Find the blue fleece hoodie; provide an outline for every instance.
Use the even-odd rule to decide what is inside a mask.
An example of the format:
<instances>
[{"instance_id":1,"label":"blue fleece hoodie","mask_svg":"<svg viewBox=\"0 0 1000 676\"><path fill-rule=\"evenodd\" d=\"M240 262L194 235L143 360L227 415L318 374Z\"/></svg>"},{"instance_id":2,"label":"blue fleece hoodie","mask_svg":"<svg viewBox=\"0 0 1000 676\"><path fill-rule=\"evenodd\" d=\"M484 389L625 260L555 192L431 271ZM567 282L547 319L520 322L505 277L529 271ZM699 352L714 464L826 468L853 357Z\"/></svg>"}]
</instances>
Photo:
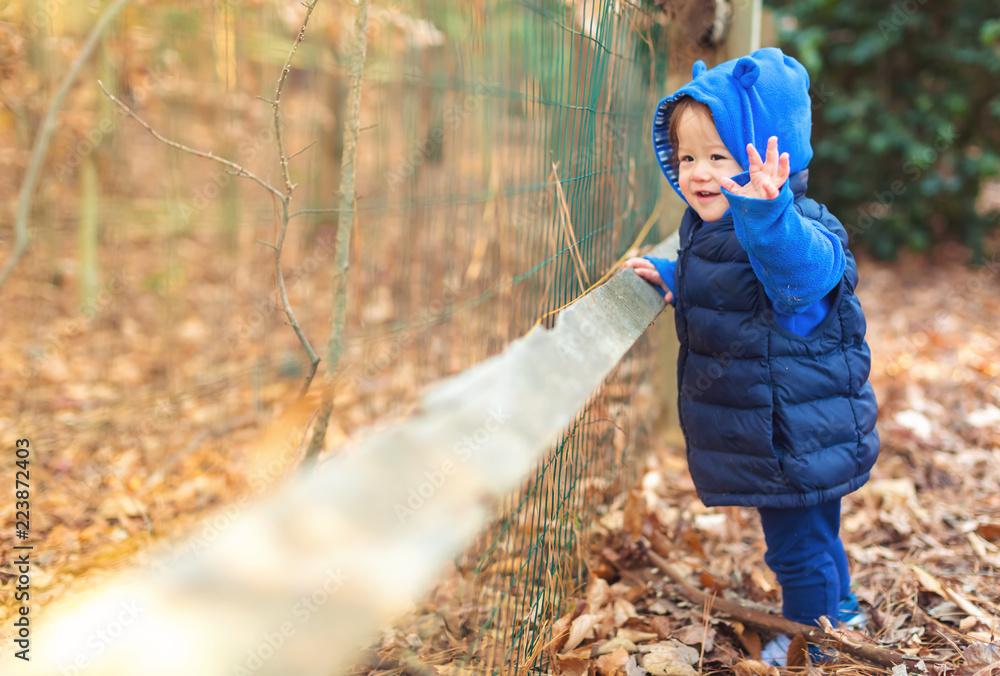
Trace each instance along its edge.
<instances>
[{"instance_id":1,"label":"blue fleece hoodie","mask_svg":"<svg viewBox=\"0 0 1000 676\"><path fill-rule=\"evenodd\" d=\"M707 70L703 61L694 63L692 81L658 103L652 137L658 162L673 188L683 199L673 161L674 150L669 141L670 116L675 102L686 95L709 106L718 132L727 148L744 170L750 165L746 147L751 142L762 153L770 136L777 136L779 152L789 152L791 176L774 200L740 197L722 189L731 207L723 219L733 219L739 244L747 251L754 273L761 282L780 326L799 335L808 335L830 311L831 301L827 296L838 283L845 270L844 249L836 235L797 211L790 184L797 180L804 183L811 158L811 106L808 74L800 63L775 48L765 48ZM649 257L671 290L675 290L673 261ZM742 186L750 181L746 171L732 178Z\"/></svg>"}]
</instances>

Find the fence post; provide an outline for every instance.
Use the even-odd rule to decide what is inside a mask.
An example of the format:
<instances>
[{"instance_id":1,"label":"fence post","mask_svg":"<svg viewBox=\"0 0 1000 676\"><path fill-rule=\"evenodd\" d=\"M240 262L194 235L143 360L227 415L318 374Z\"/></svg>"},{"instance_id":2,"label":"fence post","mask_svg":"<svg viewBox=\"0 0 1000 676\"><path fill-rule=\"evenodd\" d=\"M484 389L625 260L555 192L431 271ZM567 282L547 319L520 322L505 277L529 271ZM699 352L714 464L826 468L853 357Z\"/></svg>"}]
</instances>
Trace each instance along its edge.
<instances>
[{"instance_id":1,"label":"fence post","mask_svg":"<svg viewBox=\"0 0 1000 676\"><path fill-rule=\"evenodd\" d=\"M727 39L721 48L722 61L738 58L761 47L761 32L762 0L735 0L732 4L731 24Z\"/></svg>"}]
</instances>

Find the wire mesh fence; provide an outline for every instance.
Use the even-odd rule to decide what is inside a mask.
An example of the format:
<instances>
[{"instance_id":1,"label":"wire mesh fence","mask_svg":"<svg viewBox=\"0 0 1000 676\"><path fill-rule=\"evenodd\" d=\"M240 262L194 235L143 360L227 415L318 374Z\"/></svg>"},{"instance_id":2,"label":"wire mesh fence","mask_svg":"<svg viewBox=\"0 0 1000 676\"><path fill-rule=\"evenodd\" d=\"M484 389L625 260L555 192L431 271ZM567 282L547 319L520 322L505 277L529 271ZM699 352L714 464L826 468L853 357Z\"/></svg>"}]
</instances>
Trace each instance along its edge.
<instances>
[{"instance_id":1,"label":"wire mesh fence","mask_svg":"<svg viewBox=\"0 0 1000 676\"><path fill-rule=\"evenodd\" d=\"M656 240L660 174L648 145L651 114L668 69L667 38L660 10L646 3L603 0L402 1L373 5L369 21L346 333L348 347L336 393L335 428L328 445L364 424L406 414L421 387L500 352L512 339L558 321L555 312L599 283L628 249ZM167 521L188 504L183 480L156 468L193 466L214 477L195 511L244 490L260 460L240 456L240 440L190 434L197 428L265 412L285 383L304 369L295 338L285 324L259 239L272 240L276 209L267 194L201 161L160 145L100 98L94 80L100 77L164 135L276 176L276 158L268 108L253 97L268 97L303 11L298 3L229 0L192 6L157 0L128 7L71 94L34 215L36 245L15 284L66 285L75 291L89 259L72 244L88 209L99 221L98 277L111 293L90 299L88 320L23 340L25 358L15 366L38 386L16 401L23 416L50 414L45 387L56 388L86 363L87 396L98 403L71 414L69 427L46 430L46 445L106 469L69 474L104 500L115 485L172 492L142 514L147 528L165 534ZM520 489L505 500L491 525L456 564L469 590L462 607L463 639L440 658L486 674L542 669L549 628L586 572L583 554L594 518L635 479L652 418L652 345L644 337ZM313 342L326 340L332 272L328 269L337 204L352 5L321 3L295 61L284 95L283 137L291 152L298 209L284 263L290 299ZM82 5L26 0L9 4L12 56L23 72L39 75L13 122L0 128L20 148L31 138L28 123L65 61L57 46L78 43L92 17ZM55 316L75 318L75 301L62 298ZM15 172L21 156L0 158Z\"/></svg>"},{"instance_id":2,"label":"wire mesh fence","mask_svg":"<svg viewBox=\"0 0 1000 676\"><path fill-rule=\"evenodd\" d=\"M635 391L650 384L642 372L651 360L648 341L638 345L583 412L519 491L506 497L492 525L468 553L475 592L471 617L472 634L469 651L464 657L472 670L485 673L520 673L544 669L550 656L551 623L572 611L582 583L587 579L588 554L596 521L616 499L622 498L639 473L644 452L649 446L651 398L647 396L645 409Z\"/></svg>"},{"instance_id":3,"label":"wire mesh fence","mask_svg":"<svg viewBox=\"0 0 1000 676\"><path fill-rule=\"evenodd\" d=\"M404 122L378 145L412 149L377 170L386 176L386 208L402 211L401 258L412 266L394 275L393 299L416 278L432 282L419 301L410 296L404 312L432 303L438 279L452 280L462 292L448 319L421 336L419 352L433 355L435 344L447 345L457 325L471 352L455 365L472 363L538 324L551 325L553 313L599 281L628 248L644 242L658 194L659 173L648 147L649 111L666 71L666 43L651 7L615 2L505 2L480 5L471 15L472 30L428 49L397 77L381 67L368 99L378 102L384 120L399 106ZM654 354L644 338L523 486L504 501L492 525L459 562L457 573L469 582L462 623L467 635L459 643L429 640L421 652L431 662L458 662L480 673L517 673L544 668L552 621L568 612L567 601L585 576L585 552L594 518L634 480L645 448L653 410L649 376ZM438 3L413 9L435 26L448 26L453 6ZM440 266L430 275L422 265Z\"/></svg>"}]
</instances>

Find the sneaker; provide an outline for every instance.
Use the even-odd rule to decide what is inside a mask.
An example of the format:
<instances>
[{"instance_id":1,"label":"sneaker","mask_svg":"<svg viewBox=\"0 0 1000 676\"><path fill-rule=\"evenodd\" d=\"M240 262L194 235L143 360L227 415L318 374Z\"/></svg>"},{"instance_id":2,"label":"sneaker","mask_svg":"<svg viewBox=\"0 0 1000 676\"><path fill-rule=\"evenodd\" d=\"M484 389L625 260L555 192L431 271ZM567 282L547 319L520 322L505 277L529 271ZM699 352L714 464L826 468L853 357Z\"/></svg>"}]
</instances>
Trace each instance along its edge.
<instances>
[{"instance_id":1,"label":"sneaker","mask_svg":"<svg viewBox=\"0 0 1000 676\"><path fill-rule=\"evenodd\" d=\"M791 642L791 638L784 634L779 634L764 646L761 652L761 661L777 667L783 667L787 666L787 652Z\"/></svg>"},{"instance_id":2,"label":"sneaker","mask_svg":"<svg viewBox=\"0 0 1000 676\"><path fill-rule=\"evenodd\" d=\"M784 634L779 634L765 645L761 652L761 661L774 666L783 668L787 666L788 649L791 644L791 638ZM817 645L809 644L807 649L810 661L814 664L828 664L834 660L834 655L829 654Z\"/></svg>"},{"instance_id":3,"label":"sneaker","mask_svg":"<svg viewBox=\"0 0 1000 676\"><path fill-rule=\"evenodd\" d=\"M851 629L858 630L864 628L867 624L868 620L868 616L861 608L856 595L852 592L851 594L840 602L838 621L842 624Z\"/></svg>"}]
</instances>

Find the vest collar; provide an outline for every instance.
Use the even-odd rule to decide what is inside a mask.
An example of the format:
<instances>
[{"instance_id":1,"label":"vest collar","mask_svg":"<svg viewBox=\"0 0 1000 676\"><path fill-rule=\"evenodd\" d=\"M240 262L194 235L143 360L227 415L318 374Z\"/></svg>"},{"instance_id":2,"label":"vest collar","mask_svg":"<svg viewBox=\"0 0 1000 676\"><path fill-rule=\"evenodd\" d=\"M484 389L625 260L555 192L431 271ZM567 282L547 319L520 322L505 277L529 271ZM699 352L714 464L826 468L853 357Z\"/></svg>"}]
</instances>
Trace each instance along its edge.
<instances>
[{"instance_id":1,"label":"vest collar","mask_svg":"<svg viewBox=\"0 0 1000 676\"><path fill-rule=\"evenodd\" d=\"M807 188L808 178L808 169L804 169L789 176L789 186L793 193L795 199L798 199L804 196Z\"/></svg>"}]
</instances>

